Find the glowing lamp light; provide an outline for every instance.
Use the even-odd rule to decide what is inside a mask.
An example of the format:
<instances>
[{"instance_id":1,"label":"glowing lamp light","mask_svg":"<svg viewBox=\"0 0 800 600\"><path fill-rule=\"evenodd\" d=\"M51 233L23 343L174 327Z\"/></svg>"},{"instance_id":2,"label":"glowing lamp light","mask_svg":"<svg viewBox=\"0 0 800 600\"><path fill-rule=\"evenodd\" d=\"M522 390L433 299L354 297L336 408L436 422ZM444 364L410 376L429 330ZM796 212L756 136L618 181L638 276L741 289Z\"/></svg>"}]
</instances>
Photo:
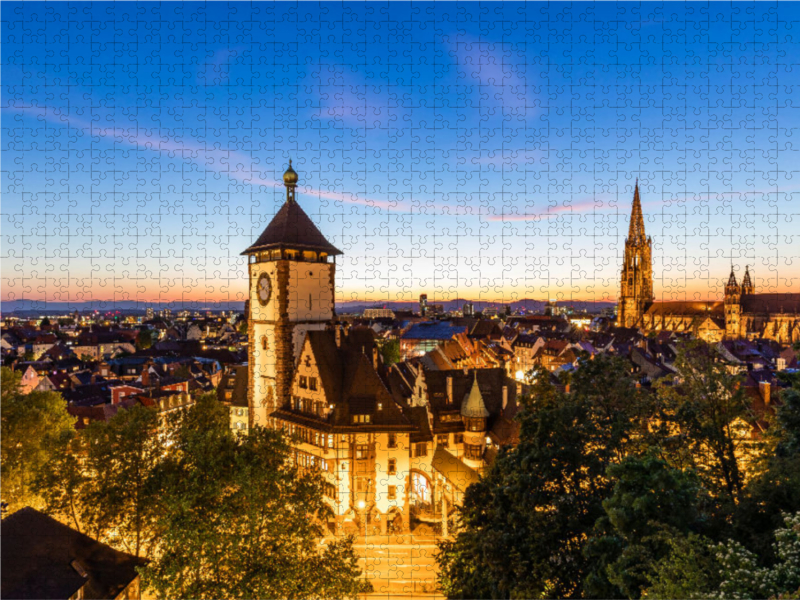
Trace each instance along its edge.
<instances>
[{"instance_id":1,"label":"glowing lamp light","mask_svg":"<svg viewBox=\"0 0 800 600\"><path fill-rule=\"evenodd\" d=\"M358 506L359 510L363 510L366 506L366 503L362 500L361 500L358 502Z\"/></svg>"}]
</instances>

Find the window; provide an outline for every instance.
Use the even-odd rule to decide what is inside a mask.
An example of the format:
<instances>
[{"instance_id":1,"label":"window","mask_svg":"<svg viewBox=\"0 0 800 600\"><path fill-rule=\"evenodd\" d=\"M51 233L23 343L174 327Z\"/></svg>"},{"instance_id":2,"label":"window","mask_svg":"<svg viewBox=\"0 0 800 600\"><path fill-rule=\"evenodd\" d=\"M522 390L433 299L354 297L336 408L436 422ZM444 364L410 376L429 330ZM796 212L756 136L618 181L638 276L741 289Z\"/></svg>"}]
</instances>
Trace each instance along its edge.
<instances>
[{"instance_id":1,"label":"window","mask_svg":"<svg viewBox=\"0 0 800 600\"><path fill-rule=\"evenodd\" d=\"M427 443L424 442L415 444L415 457L423 457L427 456Z\"/></svg>"},{"instance_id":2,"label":"window","mask_svg":"<svg viewBox=\"0 0 800 600\"><path fill-rule=\"evenodd\" d=\"M392 458L388 460L388 475L396 475L396 459Z\"/></svg>"},{"instance_id":3,"label":"window","mask_svg":"<svg viewBox=\"0 0 800 600\"><path fill-rule=\"evenodd\" d=\"M482 454L480 445L465 444L465 455L467 459L476 460L481 460Z\"/></svg>"},{"instance_id":4,"label":"window","mask_svg":"<svg viewBox=\"0 0 800 600\"><path fill-rule=\"evenodd\" d=\"M457 444L463 444L463 434L459 433L455 434L454 435L454 443Z\"/></svg>"},{"instance_id":5,"label":"window","mask_svg":"<svg viewBox=\"0 0 800 600\"><path fill-rule=\"evenodd\" d=\"M468 431L473 432L480 432L485 430L485 420L481 418L468 418L467 421L467 427Z\"/></svg>"},{"instance_id":6,"label":"window","mask_svg":"<svg viewBox=\"0 0 800 600\"><path fill-rule=\"evenodd\" d=\"M388 499L391 500L395 500L396 498L396 486L388 486Z\"/></svg>"},{"instance_id":7,"label":"window","mask_svg":"<svg viewBox=\"0 0 800 600\"><path fill-rule=\"evenodd\" d=\"M352 418L352 423L370 423L370 419L371 421L370 415L353 415Z\"/></svg>"},{"instance_id":8,"label":"window","mask_svg":"<svg viewBox=\"0 0 800 600\"><path fill-rule=\"evenodd\" d=\"M356 445L356 459L364 459L368 458L369 452L369 445Z\"/></svg>"},{"instance_id":9,"label":"window","mask_svg":"<svg viewBox=\"0 0 800 600\"><path fill-rule=\"evenodd\" d=\"M307 389L308 386L307 381L307 377L305 376L300 376L299 379L299 387L302 389Z\"/></svg>"},{"instance_id":10,"label":"window","mask_svg":"<svg viewBox=\"0 0 800 600\"><path fill-rule=\"evenodd\" d=\"M313 391L317 391L317 378L315 377L310 377L309 380L309 389Z\"/></svg>"},{"instance_id":11,"label":"window","mask_svg":"<svg viewBox=\"0 0 800 600\"><path fill-rule=\"evenodd\" d=\"M448 447L449 437L448 433L443 435L437 435L437 445L446 448Z\"/></svg>"},{"instance_id":12,"label":"window","mask_svg":"<svg viewBox=\"0 0 800 600\"><path fill-rule=\"evenodd\" d=\"M395 448L397 447L396 438L396 434L390 433L388 436L388 448Z\"/></svg>"}]
</instances>

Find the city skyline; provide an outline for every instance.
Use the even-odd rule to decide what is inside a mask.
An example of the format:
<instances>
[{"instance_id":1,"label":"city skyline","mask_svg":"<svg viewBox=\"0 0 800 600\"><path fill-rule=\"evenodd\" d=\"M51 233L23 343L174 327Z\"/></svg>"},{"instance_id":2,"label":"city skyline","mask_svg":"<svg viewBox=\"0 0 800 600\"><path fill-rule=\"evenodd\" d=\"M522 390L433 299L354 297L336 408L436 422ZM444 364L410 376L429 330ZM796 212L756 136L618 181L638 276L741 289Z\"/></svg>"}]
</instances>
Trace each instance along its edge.
<instances>
[{"instance_id":1,"label":"city skyline","mask_svg":"<svg viewBox=\"0 0 800 600\"><path fill-rule=\"evenodd\" d=\"M458 13L432 4L391 5L380 11L370 5L238 5L231 15L220 5L148 5L143 16L127 5L87 7L84 23L70 18L68 5L50 6L51 20L31 19L38 6L4 2L3 205L3 300L244 301L247 291L246 263L240 255L280 207L283 193L280 175L291 157L300 175L299 202L326 237L345 252L337 266L337 302L415 301L421 292L440 302L455 298L506 303L528 298L614 302L619 292L619 270L635 181L638 176L647 228L653 239L654 291L657 299L719 299L731 266L751 268L758 290L780 292L798 289L800 260L792 242L800 190L794 182L792 136L799 122L785 52L789 27L799 14L796 6L753 6L744 21L729 5L662 5L663 20L641 19L635 7L578 4L544 15L533 5L506 3L492 7L493 35L486 34L481 10ZM124 50L137 53L138 65L120 64L113 57ZM174 17L180 36L164 25Z\"/></svg>"}]
</instances>

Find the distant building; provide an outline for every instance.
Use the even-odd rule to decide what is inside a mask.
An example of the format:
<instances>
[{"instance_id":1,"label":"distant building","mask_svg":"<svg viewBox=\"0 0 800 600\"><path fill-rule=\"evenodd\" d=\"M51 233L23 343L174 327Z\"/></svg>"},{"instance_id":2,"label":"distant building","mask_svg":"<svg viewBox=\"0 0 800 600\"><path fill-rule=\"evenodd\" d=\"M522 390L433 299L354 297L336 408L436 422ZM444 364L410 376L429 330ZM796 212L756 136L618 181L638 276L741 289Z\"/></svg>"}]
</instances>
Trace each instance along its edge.
<instances>
[{"instance_id":1,"label":"distant building","mask_svg":"<svg viewBox=\"0 0 800 600\"><path fill-rule=\"evenodd\" d=\"M140 580L136 568L145 564L145 560L116 550L81 533L30 507L25 507L2 519L1 554L1 588L2 598L31 599L61 598L66 599L118 599L135 600L140 598Z\"/></svg>"},{"instance_id":2,"label":"distant building","mask_svg":"<svg viewBox=\"0 0 800 600\"><path fill-rule=\"evenodd\" d=\"M762 338L784 343L800 342L800 293L779 293L757 294L747 267L742 282L738 284L732 267L724 293L724 301L680 301L654 302L652 262L652 239L646 236L638 184L635 188L632 210L621 275L621 288L617 322L619 327L636 327L646 331L671 331L689 334L713 342L729 339L747 339Z\"/></svg>"},{"instance_id":3,"label":"distant building","mask_svg":"<svg viewBox=\"0 0 800 600\"><path fill-rule=\"evenodd\" d=\"M475 313L474 304L473 302L466 302L463 307L463 316L466 317L474 317Z\"/></svg>"},{"instance_id":4,"label":"distant building","mask_svg":"<svg viewBox=\"0 0 800 600\"><path fill-rule=\"evenodd\" d=\"M426 316L428 311L428 299L427 294L421 294L419 300L419 306L420 316Z\"/></svg>"},{"instance_id":5,"label":"distant building","mask_svg":"<svg viewBox=\"0 0 800 600\"><path fill-rule=\"evenodd\" d=\"M364 310L363 317L367 319L392 318L391 319L395 318L395 313L391 309L385 308L369 308Z\"/></svg>"}]
</instances>

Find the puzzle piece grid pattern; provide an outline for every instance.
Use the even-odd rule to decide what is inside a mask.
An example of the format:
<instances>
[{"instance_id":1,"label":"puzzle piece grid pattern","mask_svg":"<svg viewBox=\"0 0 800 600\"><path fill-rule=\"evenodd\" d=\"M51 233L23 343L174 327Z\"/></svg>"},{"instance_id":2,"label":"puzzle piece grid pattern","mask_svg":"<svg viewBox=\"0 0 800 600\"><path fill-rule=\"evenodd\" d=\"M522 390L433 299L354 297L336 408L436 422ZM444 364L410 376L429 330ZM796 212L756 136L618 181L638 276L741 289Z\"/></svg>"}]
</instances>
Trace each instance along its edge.
<instances>
[{"instance_id":1,"label":"puzzle piece grid pattern","mask_svg":"<svg viewBox=\"0 0 800 600\"><path fill-rule=\"evenodd\" d=\"M634 181L639 178L648 233L653 237L655 286L659 299L718 298L732 262L739 273L749 263L760 291L794 291L800 281L798 154L798 6L769 3L711 4L372 3L368 4L304 3L205 4L179 3L57 4L2 2L3 130L2 300L166 300L243 301L247 292L246 266L239 254L263 229L283 202L282 171L291 156L300 175L300 202L332 243L346 252L337 268L337 300L410 300L427 291L431 302L459 298L511 301L534 298L614 300Z\"/></svg>"}]
</instances>

